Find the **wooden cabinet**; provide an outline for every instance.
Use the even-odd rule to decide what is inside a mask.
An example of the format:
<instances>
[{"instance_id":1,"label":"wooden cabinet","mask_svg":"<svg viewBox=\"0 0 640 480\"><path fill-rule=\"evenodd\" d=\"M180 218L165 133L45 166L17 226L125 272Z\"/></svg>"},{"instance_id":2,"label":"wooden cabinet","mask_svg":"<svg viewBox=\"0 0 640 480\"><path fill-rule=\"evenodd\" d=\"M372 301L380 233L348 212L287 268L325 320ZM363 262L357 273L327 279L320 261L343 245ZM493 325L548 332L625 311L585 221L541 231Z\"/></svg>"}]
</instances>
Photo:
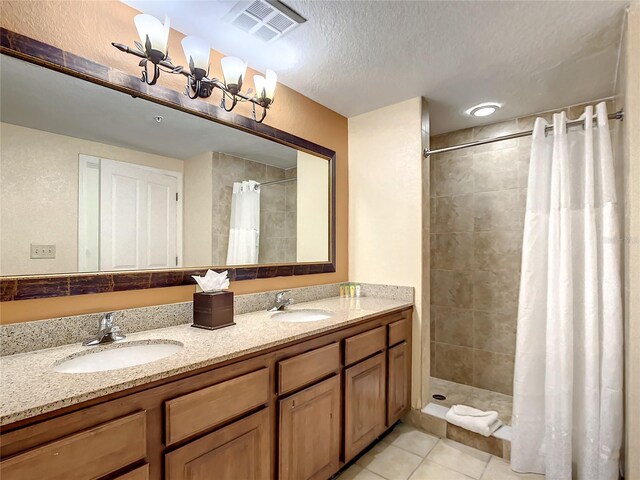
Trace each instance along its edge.
<instances>
[{"instance_id":1,"label":"wooden cabinet","mask_svg":"<svg viewBox=\"0 0 640 480\"><path fill-rule=\"evenodd\" d=\"M411 364L410 357L411 353L406 342L404 342L388 349L388 367L387 372L388 380L387 403L387 426L391 426L403 416L410 409L410 384Z\"/></svg>"},{"instance_id":2,"label":"wooden cabinet","mask_svg":"<svg viewBox=\"0 0 640 480\"><path fill-rule=\"evenodd\" d=\"M217 480L263 480L269 478L271 474L270 428L268 410L264 409L258 412L221 429L207 435L165 455L165 480L209 480L213 478Z\"/></svg>"},{"instance_id":3,"label":"wooden cabinet","mask_svg":"<svg viewBox=\"0 0 640 480\"><path fill-rule=\"evenodd\" d=\"M350 460L384 432L386 423L385 411L386 407L386 356L384 352L353 366L345 370L345 462Z\"/></svg>"},{"instance_id":4,"label":"wooden cabinet","mask_svg":"<svg viewBox=\"0 0 640 480\"><path fill-rule=\"evenodd\" d=\"M280 421L279 430L279 480L325 480L339 469L340 443L340 376L335 376L280 401L279 402Z\"/></svg>"},{"instance_id":5,"label":"wooden cabinet","mask_svg":"<svg viewBox=\"0 0 640 480\"><path fill-rule=\"evenodd\" d=\"M326 480L373 442L410 409L411 311L404 309L328 331L190 373L185 373L125 392L117 393L4 427L0 436L0 477L4 480L36 478L40 480L114 478L125 480L272 480Z\"/></svg>"}]
</instances>

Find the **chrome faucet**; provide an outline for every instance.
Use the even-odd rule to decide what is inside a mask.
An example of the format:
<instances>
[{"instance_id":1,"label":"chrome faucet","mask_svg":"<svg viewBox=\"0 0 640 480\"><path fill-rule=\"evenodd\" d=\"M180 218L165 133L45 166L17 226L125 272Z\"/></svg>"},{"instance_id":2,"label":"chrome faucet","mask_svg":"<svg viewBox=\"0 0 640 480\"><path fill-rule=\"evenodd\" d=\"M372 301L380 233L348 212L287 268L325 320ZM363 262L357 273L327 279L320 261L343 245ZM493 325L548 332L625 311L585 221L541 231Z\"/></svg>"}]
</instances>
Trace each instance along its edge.
<instances>
[{"instance_id":1,"label":"chrome faucet","mask_svg":"<svg viewBox=\"0 0 640 480\"><path fill-rule=\"evenodd\" d=\"M114 320L115 312L110 312L105 314L102 320L100 321L99 330L96 336L87 340L82 343L83 346L91 346L119 341L125 339L125 335L119 333L120 327L114 324Z\"/></svg>"},{"instance_id":2,"label":"chrome faucet","mask_svg":"<svg viewBox=\"0 0 640 480\"><path fill-rule=\"evenodd\" d=\"M289 290L284 290L286 291L281 291L276 294L273 305L266 311L272 312L284 310L286 306L290 305L294 302L292 298L285 299L285 294L289 292Z\"/></svg>"}]
</instances>

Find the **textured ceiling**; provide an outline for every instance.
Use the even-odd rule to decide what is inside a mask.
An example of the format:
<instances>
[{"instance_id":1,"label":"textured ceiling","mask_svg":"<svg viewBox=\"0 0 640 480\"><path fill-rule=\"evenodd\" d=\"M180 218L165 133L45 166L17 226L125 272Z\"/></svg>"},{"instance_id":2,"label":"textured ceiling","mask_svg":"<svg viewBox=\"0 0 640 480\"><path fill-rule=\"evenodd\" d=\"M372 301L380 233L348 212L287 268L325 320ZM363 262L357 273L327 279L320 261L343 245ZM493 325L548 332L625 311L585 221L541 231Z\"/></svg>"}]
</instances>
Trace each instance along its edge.
<instances>
[{"instance_id":1,"label":"textured ceiling","mask_svg":"<svg viewBox=\"0 0 640 480\"><path fill-rule=\"evenodd\" d=\"M134 100L131 96L10 57L2 56L2 68L0 72L0 88L1 121L30 128L175 158L186 159L207 151L221 152L283 168L294 168L297 163L297 151L290 147L223 125L141 99ZM163 116L162 123L155 122L155 116Z\"/></svg>"},{"instance_id":2,"label":"textured ceiling","mask_svg":"<svg viewBox=\"0 0 640 480\"><path fill-rule=\"evenodd\" d=\"M287 4L309 20L275 43L265 44L222 22L221 17L236 3L227 1L179 1L125 0L134 8L159 17L169 15L174 29L209 39L214 48L226 54L242 57L259 70L274 68L283 83L326 106L348 117L420 95L430 99L432 133L438 133L514 117L612 95L622 20L626 2L610 1L366 1L285 0ZM471 118L463 113L472 105L493 100L504 105L500 112L486 119Z\"/></svg>"}]
</instances>

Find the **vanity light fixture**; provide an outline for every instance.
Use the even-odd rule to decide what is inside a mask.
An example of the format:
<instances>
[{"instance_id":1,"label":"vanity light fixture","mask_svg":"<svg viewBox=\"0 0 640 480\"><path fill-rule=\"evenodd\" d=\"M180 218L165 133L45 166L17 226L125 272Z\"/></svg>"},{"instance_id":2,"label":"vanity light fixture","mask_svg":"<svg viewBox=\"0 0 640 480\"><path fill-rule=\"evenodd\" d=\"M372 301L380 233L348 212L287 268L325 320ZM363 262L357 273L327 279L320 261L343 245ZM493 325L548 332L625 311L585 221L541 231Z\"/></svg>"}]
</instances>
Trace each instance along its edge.
<instances>
[{"instance_id":1,"label":"vanity light fixture","mask_svg":"<svg viewBox=\"0 0 640 480\"><path fill-rule=\"evenodd\" d=\"M190 35L181 41L185 56L188 60L188 69L174 65L168 55L168 39L170 28L170 22L168 16L163 24L153 16L146 14L139 14L134 19L141 42L135 41L135 49L119 43L111 44L121 51L141 58L138 66L143 67L141 81L153 86L157 82L161 71L172 74L181 74L187 77L185 95L192 99L210 97L216 88L222 91L221 108L228 112L232 111L239 102L251 102L253 107L252 113L254 121L261 123L266 116L268 108L273 104L277 82L277 75L271 70L267 70L266 76L254 75L256 94L252 95L252 88L242 94L242 89L248 63L235 57L223 57L221 61L224 81L214 77L209 78L210 44L204 40ZM260 116L256 112L256 107L263 108ZM153 72L149 73L149 62L153 67Z\"/></svg>"},{"instance_id":2,"label":"vanity light fixture","mask_svg":"<svg viewBox=\"0 0 640 480\"><path fill-rule=\"evenodd\" d=\"M501 105L494 103L482 103L484 104L477 105L466 111L466 113L472 116L479 117L485 117L490 115L494 113L501 108Z\"/></svg>"}]
</instances>

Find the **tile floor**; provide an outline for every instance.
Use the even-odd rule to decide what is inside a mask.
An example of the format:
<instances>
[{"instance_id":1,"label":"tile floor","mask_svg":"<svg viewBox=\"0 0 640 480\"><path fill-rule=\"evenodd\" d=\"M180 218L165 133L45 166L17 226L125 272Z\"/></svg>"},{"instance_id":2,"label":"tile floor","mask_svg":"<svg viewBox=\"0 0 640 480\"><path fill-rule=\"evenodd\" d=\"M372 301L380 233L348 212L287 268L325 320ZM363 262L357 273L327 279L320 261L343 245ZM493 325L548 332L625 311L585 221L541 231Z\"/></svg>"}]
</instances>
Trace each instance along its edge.
<instances>
[{"instance_id":1,"label":"tile floor","mask_svg":"<svg viewBox=\"0 0 640 480\"><path fill-rule=\"evenodd\" d=\"M339 476L336 480L515 480L543 480L543 475L523 475L512 472L507 462L499 458L455 442L430 435L407 424L401 423L353 465Z\"/></svg>"}]
</instances>

